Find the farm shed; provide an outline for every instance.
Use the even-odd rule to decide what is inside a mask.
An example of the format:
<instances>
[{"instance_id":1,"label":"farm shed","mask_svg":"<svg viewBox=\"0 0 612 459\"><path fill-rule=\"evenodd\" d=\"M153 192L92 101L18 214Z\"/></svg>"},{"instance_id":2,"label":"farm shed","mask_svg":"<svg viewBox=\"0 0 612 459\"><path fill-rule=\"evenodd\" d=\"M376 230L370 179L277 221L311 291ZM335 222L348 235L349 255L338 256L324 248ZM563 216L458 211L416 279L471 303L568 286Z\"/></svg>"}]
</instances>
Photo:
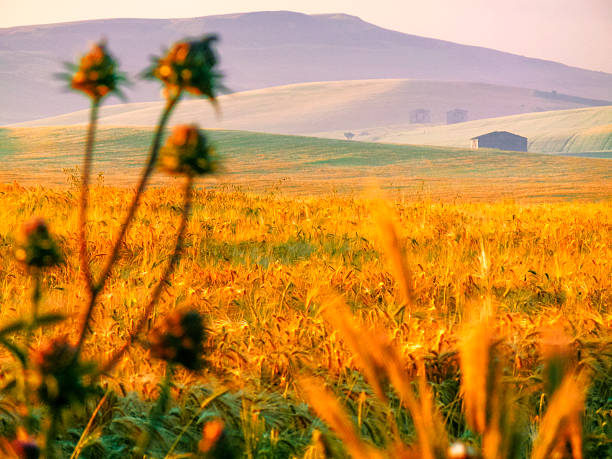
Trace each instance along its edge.
<instances>
[{"instance_id":1,"label":"farm shed","mask_svg":"<svg viewBox=\"0 0 612 459\"><path fill-rule=\"evenodd\" d=\"M447 112L446 115L447 120L447 124L453 124L468 121L468 111L463 109L456 108Z\"/></svg>"},{"instance_id":2,"label":"farm shed","mask_svg":"<svg viewBox=\"0 0 612 459\"><path fill-rule=\"evenodd\" d=\"M428 109L420 108L410 112L410 123L414 124L427 123L431 123L431 113Z\"/></svg>"},{"instance_id":3,"label":"farm shed","mask_svg":"<svg viewBox=\"0 0 612 459\"><path fill-rule=\"evenodd\" d=\"M505 131L495 131L471 138L471 148L475 150L481 148L493 148L512 151L520 151L527 152L528 138L524 137Z\"/></svg>"}]
</instances>

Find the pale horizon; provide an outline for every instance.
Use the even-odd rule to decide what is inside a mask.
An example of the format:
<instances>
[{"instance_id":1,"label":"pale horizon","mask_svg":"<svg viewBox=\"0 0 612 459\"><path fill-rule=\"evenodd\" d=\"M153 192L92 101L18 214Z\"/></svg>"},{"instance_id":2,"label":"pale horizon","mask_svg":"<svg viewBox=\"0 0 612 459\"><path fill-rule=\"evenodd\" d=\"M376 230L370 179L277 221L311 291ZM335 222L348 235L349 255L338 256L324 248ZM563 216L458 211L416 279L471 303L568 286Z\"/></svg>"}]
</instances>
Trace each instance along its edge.
<instances>
[{"instance_id":1,"label":"pale horizon","mask_svg":"<svg viewBox=\"0 0 612 459\"><path fill-rule=\"evenodd\" d=\"M173 19L264 11L293 11L308 14L350 14L378 26L410 34L444 40L462 44L485 47L529 57L559 62L571 66L612 73L612 2L607 0L587 0L579 2L568 0L517 0L511 3L482 0L467 0L460 3L450 0L433 0L426 4L411 4L405 1L383 0L376 2L342 0L331 3L320 0L287 2L275 0L259 0L256 7L244 0L228 0L222 5L205 5L193 0L179 0L172 2L155 2L107 0L104 7L92 12L90 4L72 0L57 0L51 5L37 0L25 0L19 3L0 0L0 6L4 14L0 21L0 28L90 20L126 18L159 19Z\"/></svg>"}]
</instances>

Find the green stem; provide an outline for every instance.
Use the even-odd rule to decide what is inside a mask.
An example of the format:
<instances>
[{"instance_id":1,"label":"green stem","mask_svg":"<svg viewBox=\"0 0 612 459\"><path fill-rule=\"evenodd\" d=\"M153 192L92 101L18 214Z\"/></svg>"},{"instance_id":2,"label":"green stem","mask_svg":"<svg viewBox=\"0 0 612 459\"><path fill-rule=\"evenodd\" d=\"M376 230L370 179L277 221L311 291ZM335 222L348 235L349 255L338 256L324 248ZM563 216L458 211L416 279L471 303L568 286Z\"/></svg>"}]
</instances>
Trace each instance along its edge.
<instances>
[{"instance_id":1,"label":"green stem","mask_svg":"<svg viewBox=\"0 0 612 459\"><path fill-rule=\"evenodd\" d=\"M42 285L41 272L40 268L34 267L32 273L34 284L32 291L31 308L31 313L30 322L27 326L25 340L25 351L28 352L33 333L38 317L40 305L40 301L42 296ZM26 370L27 362L27 358L24 367L24 371ZM26 397L27 393L25 393Z\"/></svg>"},{"instance_id":2,"label":"green stem","mask_svg":"<svg viewBox=\"0 0 612 459\"><path fill-rule=\"evenodd\" d=\"M30 431L30 425L33 418L32 413L32 407L30 403L30 388L28 382L27 369L28 371L28 353L33 333L38 317L40 301L42 296L41 273L40 269L35 267L33 270L32 275L34 282L34 286L32 292L32 303L30 323L27 326L25 338L25 348L26 356L24 361L22 364L22 398L27 411L26 420L26 430Z\"/></svg>"},{"instance_id":3,"label":"green stem","mask_svg":"<svg viewBox=\"0 0 612 459\"><path fill-rule=\"evenodd\" d=\"M97 124L98 112L100 102L99 99L93 99L90 112L90 116L81 179L81 187L79 213L79 250L81 270L85 279L88 292L91 297L93 289L93 280L89 263L89 258L87 246L87 233L86 229L87 221L87 211L89 196L89 184L91 172L93 153L93 149Z\"/></svg>"},{"instance_id":4,"label":"green stem","mask_svg":"<svg viewBox=\"0 0 612 459\"><path fill-rule=\"evenodd\" d=\"M41 273L40 268L35 268L32 275L34 279L34 285L32 295L32 312L30 329L34 326L38 316L40 301L42 296Z\"/></svg>"},{"instance_id":5,"label":"green stem","mask_svg":"<svg viewBox=\"0 0 612 459\"><path fill-rule=\"evenodd\" d=\"M109 256L98 281L93 283L91 293L88 304L83 317L77 345L77 350L75 357L79 356L88 328L88 327L98 294L102 291L118 257L119 250L124 238L138 207L141 197L156 163L165 127L173 109L180 98L180 92L177 96L168 100L163 111L155 133L149 158L141 177L127 214L121 226L118 234L114 242Z\"/></svg>"},{"instance_id":6,"label":"green stem","mask_svg":"<svg viewBox=\"0 0 612 459\"><path fill-rule=\"evenodd\" d=\"M159 280L143 313L124 344L118 351L116 351L102 368L101 372L108 372L115 366L141 331L151 314L155 305L158 301L168 278L173 271L175 266L180 258L189 216L193 199L193 176L188 176L183 189L184 196L183 201L183 206L179 228L176 240L175 247L170 260L165 270Z\"/></svg>"}]
</instances>

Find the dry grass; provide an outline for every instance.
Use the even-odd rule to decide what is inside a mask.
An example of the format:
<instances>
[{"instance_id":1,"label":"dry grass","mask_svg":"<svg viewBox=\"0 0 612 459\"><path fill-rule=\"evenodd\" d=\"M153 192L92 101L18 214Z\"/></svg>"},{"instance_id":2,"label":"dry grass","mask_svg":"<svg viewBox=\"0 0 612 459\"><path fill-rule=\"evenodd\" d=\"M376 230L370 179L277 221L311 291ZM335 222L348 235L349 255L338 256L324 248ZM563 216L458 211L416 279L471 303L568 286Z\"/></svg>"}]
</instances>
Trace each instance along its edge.
<instances>
[{"instance_id":1,"label":"dry grass","mask_svg":"<svg viewBox=\"0 0 612 459\"><path fill-rule=\"evenodd\" d=\"M527 454L540 426L554 432L553 440L540 436L535 444L534 458L563 453L566 444L555 444L561 434L576 445L576 419L582 415L584 450L594 458L610 453L610 376L612 368L612 208L611 202L534 204L415 201L394 201L390 207L397 216L390 224L396 233L385 245L380 239L377 221L368 200L334 196L310 198L200 191L196 194L184 255L150 321L151 325L176 307L191 305L206 315L210 331L209 370L198 374L179 371L173 393L176 404L154 444L156 457L164 457L188 420L198 417L176 447L176 452L194 451L203 424L215 417L223 417L230 441L247 457L321 457L344 454L335 436L305 407L299 382L305 372L325 382L329 389L308 386L324 405L330 390L346 412L334 418L321 416L333 428L338 423L353 446L361 441L378 454L406 458L430 442L421 425L435 426L440 418L450 439L483 446L504 444L493 434L507 428L499 416L500 404L491 411L480 392L491 361L498 362L496 392L512 398L495 401L519 407ZM15 233L22 221L32 215L44 216L68 253L66 264L45 273L43 311L62 311L72 319L34 334L32 345L38 345L47 334L74 334L85 294L77 263L77 189L29 189L13 186L0 188L0 324L28 314L31 283L11 254ZM91 332L85 346L85 357L103 357L123 343L171 252L175 229L180 213L180 195L173 187L149 190L121 252L121 259L94 313ZM115 392L100 409L86 457L122 457L148 411L146 403L126 394L134 390L145 401L155 396L164 365L150 359L148 350L137 344L105 381ZM126 189L99 187L92 190L89 228L93 274L97 274L131 196ZM550 398L546 391L546 359L540 349L542 333L554 327L567 334L573 367L582 376L565 380ZM61 445L70 453L102 394L85 411L66 420ZM330 288L355 314L349 325L330 316ZM472 328L474 336L461 331L485 309L491 321L486 329ZM0 398L0 434L11 431L6 399ZM16 364L2 350L0 380L4 384ZM564 406L558 399L571 392L571 404ZM218 388L231 390L205 402ZM440 449L430 447L430 458Z\"/></svg>"}]
</instances>

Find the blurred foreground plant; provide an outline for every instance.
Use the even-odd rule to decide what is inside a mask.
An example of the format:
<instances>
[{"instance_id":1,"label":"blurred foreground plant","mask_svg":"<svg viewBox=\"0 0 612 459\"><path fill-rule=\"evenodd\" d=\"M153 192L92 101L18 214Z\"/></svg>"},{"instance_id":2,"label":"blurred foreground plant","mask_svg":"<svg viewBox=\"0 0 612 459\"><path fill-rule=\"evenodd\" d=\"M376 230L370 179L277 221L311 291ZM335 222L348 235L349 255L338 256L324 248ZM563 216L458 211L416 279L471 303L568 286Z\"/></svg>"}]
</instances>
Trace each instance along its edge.
<instances>
[{"instance_id":1,"label":"blurred foreground plant","mask_svg":"<svg viewBox=\"0 0 612 459\"><path fill-rule=\"evenodd\" d=\"M407 370L412 366L402 355L386 332L360 325L339 296L327 300L324 312L325 319L342 338L346 346L359 359L359 366L377 398L388 405L392 387L410 415L416 434L415 443L408 445L400 438L396 417L391 417L390 436L382 449L362 440L350 417L335 396L317 378L302 378L300 385L313 409L331 428L344 444L349 454L356 458L484 459L563 458L582 459L582 416L588 379L585 371L578 369L572 360L567 337L558 329L543 329L542 359L545 371L541 389L549 402L542 419L529 420L515 384L506 375L509 359L499 348L504 339L498 328L495 309L488 298L483 298L483 305L472 309L466 307L466 314L472 313L473 317L466 321L458 343L463 413L469 427L475 435L474 442L450 441L431 386L427 380L425 364L422 357L416 356L416 378ZM379 222L382 244L398 282L404 300L414 308L413 278L399 243L392 211L378 202L375 211ZM482 251L483 276L486 276L486 257ZM537 432L533 441L529 441L528 434L531 430Z\"/></svg>"},{"instance_id":2,"label":"blurred foreground plant","mask_svg":"<svg viewBox=\"0 0 612 459\"><path fill-rule=\"evenodd\" d=\"M141 316L129 332L126 341L106 361L83 362L81 356L95 306L119 258L119 250L129 229L151 174L157 164L163 136L170 114L185 92L206 97L215 105L221 76L216 69L218 59L212 45L217 37L209 35L199 40L179 42L164 57L155 59L155 65L145 72L146 76L160 79L164 87L166 102L154 134L149 156L128 210L100 272L92 271L87 239L87 228L90 179L99 107L105 97L113 93L122 96L119 86L125 80L104 41L93 45L90 51L81 58L78 65L66 65L72 73L64 76L72 89L83 92L91 101L90 118L87 133L80 186L78 237L80 268L87 294L77 338L74 342L67 337L55 338L30 352L30 336L34 328L62 320L63 316L38 314L41 295L41 270L55 266L63 260L59 247L51 235L47 224L38 217L24 224L22 241L15 253L17 259L24 263L33 277L32 314L30 321L19 320L0 328L0 344L7 348L22 363L23 375L15 380L20 390L20 401L26 409L23 416L22 436L13 441L0 443L0 452L24 458L38 457L41 451L45 458L57 457L55 441L63 410L76 404L82 404L94 389L99 376L112 370L143 329L163 291L165 285L180 257L192 203L194 181L196 177L214 172L216 163L213 149L205 135L195 125L177 126L163 148L159 169L183 177L181 216L171 257L152 291ZM178 363L193 371L201 366L205 330L201 316L195 310L173 314L150 334L151 354L166 361L167 369L156 405L151 411L146 433L138 442L134 455L142 457L146 455L152 434L167 408L174 365ZM28 435L37 431L32 401L34 394L47 411L44 428L46 435L44 442ZM26 330L26 339L21 345L18 339L9 339L8 334Z\"/></svg>"}]
</instances>

